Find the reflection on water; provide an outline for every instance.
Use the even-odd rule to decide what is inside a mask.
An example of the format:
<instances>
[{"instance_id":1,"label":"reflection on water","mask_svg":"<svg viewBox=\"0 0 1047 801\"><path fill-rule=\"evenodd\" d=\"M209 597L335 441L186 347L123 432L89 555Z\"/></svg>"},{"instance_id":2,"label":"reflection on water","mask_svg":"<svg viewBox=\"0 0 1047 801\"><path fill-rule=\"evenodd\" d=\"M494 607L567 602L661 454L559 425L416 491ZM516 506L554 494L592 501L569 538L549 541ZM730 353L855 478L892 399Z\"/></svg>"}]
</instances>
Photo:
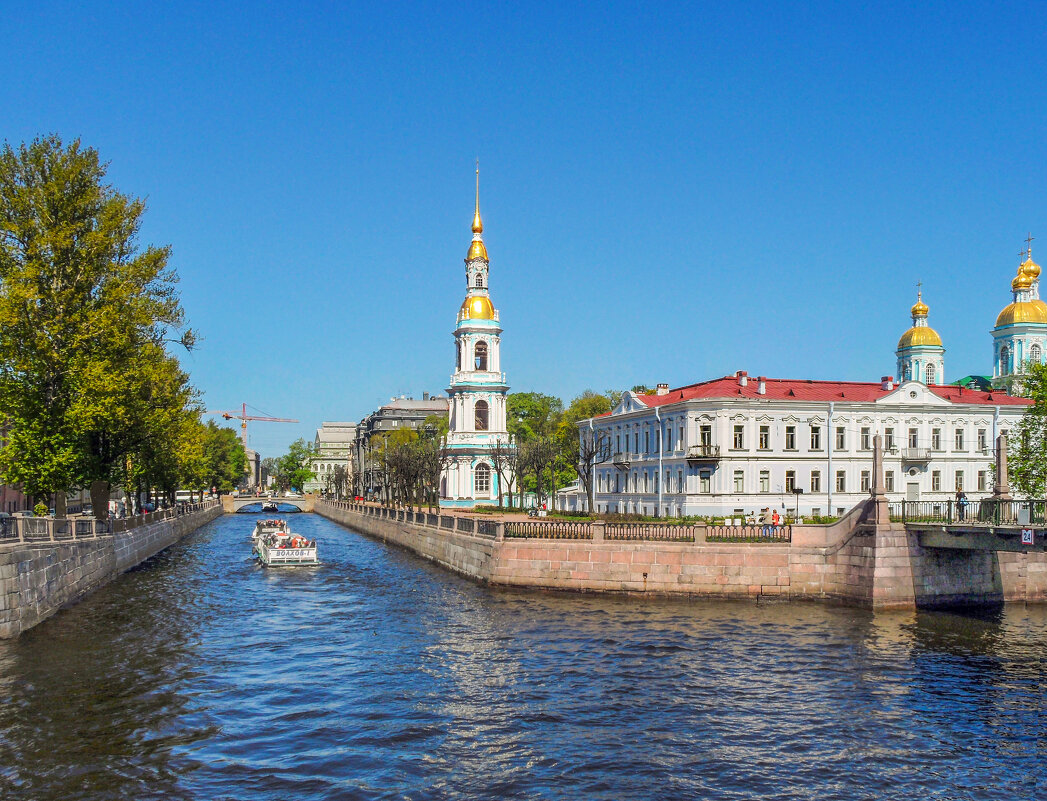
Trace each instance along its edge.
<instances>
[{"instance_id":1,"label":"reflection on water","mask_svg":"<svg viewBox=\"0 0 1047 801\"><path fill-rule=\"evenodd\" d=\"M620 799L851 798L1031 799L1044 794L1047 609L1016 607L976 614L927 613L887 615L809 604L698 603L498 591L479 587L310 514L294 516L294 529L320 542L322 567L263 571L249 559L252 516L225 516L80 604L13 641L0 643L0 797L5 799L568 798Z\"/></svg>"}]
</instances>

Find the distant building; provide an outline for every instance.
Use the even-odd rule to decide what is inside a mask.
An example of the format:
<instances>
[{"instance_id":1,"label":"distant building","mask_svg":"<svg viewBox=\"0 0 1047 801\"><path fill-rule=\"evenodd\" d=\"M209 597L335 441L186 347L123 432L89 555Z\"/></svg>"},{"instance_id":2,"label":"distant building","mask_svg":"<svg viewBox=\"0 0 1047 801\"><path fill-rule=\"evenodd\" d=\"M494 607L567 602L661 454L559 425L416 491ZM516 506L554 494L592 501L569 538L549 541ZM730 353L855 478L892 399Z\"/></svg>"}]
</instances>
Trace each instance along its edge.
<instances>
[{"instance_id":1,"label":"distant building","mask_svg":"<svg viewBox=\"0 0 1047 801\"><path fill-rule=\"evenodd\" d=\"M351 474L353 469L352 458L359 424L352 422L323 422L314 438L314 449L316 454L312 467L316 477L306 483L304 488L306 492L326 491L337 466L343 467Z\"/></svg>"},{"instance_id":2,"label":"distant building","mask_svg":"<svg viewBox=\"0 0 1047 801\"><path fill-rule=\"evenodd\" d=\"M252 449L246 449L247 470L243 480L240 485L240 489L256 489L262 486L262 472L260 456L258 452Z\"/></svg>"},{"instance_id":3,"label":"distant building","mask_svg":"<svg viewBox=\"0 0 1047 801\"><path fill-rule=\"evenodd\" d=\"M371 440L376 435L404 428L419 429L427 417L434 415L444 417L448 415L449 402L447 397L436 395L425 392L420 400L409 397L394 398L388 403L361 420L356 426L352 457L352 471L357 478L354 484L357 492L363 494L370 488L369 459Z\"/></svg>"}]
</instances>

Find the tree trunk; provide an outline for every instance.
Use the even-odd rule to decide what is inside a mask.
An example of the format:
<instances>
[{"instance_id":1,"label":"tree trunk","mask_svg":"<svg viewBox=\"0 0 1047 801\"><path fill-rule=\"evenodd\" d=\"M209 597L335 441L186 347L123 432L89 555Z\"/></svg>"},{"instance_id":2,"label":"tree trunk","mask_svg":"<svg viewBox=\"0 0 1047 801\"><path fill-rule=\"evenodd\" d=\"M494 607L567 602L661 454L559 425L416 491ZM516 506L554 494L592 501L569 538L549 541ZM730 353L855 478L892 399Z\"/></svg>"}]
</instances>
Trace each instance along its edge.
<instances>
[{"instance_id":1,"label":"tree trunk","mask_svg":"<svg viewBox=\"0 0 1047 801\"><path fill-rule=\"evenodd\" d=\"M90 493L94 516L96 520L102 521L108 518L109 489L110 485L107 481L94 481L90 486Z\"/></svg>"}]
</instances>

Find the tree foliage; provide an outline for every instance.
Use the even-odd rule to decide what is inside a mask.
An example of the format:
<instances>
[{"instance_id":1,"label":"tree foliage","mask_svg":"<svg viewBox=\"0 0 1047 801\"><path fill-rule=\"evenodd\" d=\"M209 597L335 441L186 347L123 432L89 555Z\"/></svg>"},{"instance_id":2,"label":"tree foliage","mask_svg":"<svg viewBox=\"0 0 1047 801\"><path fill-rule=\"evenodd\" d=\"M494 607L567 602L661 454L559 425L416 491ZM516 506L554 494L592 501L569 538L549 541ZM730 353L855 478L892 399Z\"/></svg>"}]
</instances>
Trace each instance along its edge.
<instances>
[{"instance_id":1,"label":"tree foliage","mask_svg":"<svg viewBox=\"0 0 1047 801\"><path fill-rule=\"evenodd\" d=\"M43 496L100 481L174 485L180 468L176 454L192 431L190 422L197 409L196 394L164 344L174 340L191 347L196 335L184 328L184 316L175 291L177 277L168 266L170 251L165 247L139 247L138 238L145 206L142 200L122 194L106 183L106 167L93 149L82 147L77 139L67 146L55 135L15 148L5 144L0 151L0 371L0 412L8 428L6 445L0 452L0 479L21 485L32 495Z\"/></svg>"},{"instance_id":2,"label":"tree foliage","mask_svg":"<svg viewBox=\"0 0 1047 801\"><path fill-rule=\"evenodd\" d=\"M306 483L314 478L316 474L312 468L316 455L313 445L300 438L291 444L287 453L278 459L275 479L278 489L285 490L292 489L301 493Z\"/></svg>"},{"instance_id":3,"label":"tree foliage","mask_svg":"<svg viewBox=\"0 0 1047 801\"><path fill-rule=\"evenodd\" d=\"M1030 498L1043 498L1047 493L1047 365L1031 364L1027 368L1028 374L1023 383L1024 394L1033 400L1033 405L1029 407L1010 436L1008 460L1009 480L1020 493Z\"/></svg>"}]
</instances>

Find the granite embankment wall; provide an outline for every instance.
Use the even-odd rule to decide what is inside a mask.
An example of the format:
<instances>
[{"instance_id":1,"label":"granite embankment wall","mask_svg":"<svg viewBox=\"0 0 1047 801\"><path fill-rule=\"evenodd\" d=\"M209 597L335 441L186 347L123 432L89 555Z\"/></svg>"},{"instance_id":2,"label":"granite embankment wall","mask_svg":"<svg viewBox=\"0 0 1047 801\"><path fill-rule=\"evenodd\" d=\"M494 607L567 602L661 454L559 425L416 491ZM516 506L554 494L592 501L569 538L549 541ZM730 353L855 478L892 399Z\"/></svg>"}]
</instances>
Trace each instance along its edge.
<instances>
[{"instance_id":1,"label":"granite embankment wall","mask_svg":"<svg viewBox=\"0 0 1047 801\"><path fill-rule=\"evenodd\" d=\"M1047 559L1043 553L997 553L922 548L901 523L878 525L869 522L871 504L860 504L841 520L829 526L793 526L789 542L711 542L702 526L692 527L693 541L607 540L603 523L591 525L585 539L505 538L504 524L439 515L418 515L319 501L315 511L336 522L407 549L463 575L495 585L570 590L701 596L715 598L777 598L829 600L882 609L992 601L1047 601Z\"/></svg>"},{"instance_id":2,"label":"granite embankment wall","mask_svg":"<svg viewBox=\"0 0 1047 801\"><path fill-rule=\"evenodd\" d=\"M27 541L0 543L0 638L14 637L43 621L62 608L73 604L128 570L141 563L222 514L222 505L216 501L190 513L166 519L151 520L125 531L64 541Z\"/></svg>"}]
</instances>

